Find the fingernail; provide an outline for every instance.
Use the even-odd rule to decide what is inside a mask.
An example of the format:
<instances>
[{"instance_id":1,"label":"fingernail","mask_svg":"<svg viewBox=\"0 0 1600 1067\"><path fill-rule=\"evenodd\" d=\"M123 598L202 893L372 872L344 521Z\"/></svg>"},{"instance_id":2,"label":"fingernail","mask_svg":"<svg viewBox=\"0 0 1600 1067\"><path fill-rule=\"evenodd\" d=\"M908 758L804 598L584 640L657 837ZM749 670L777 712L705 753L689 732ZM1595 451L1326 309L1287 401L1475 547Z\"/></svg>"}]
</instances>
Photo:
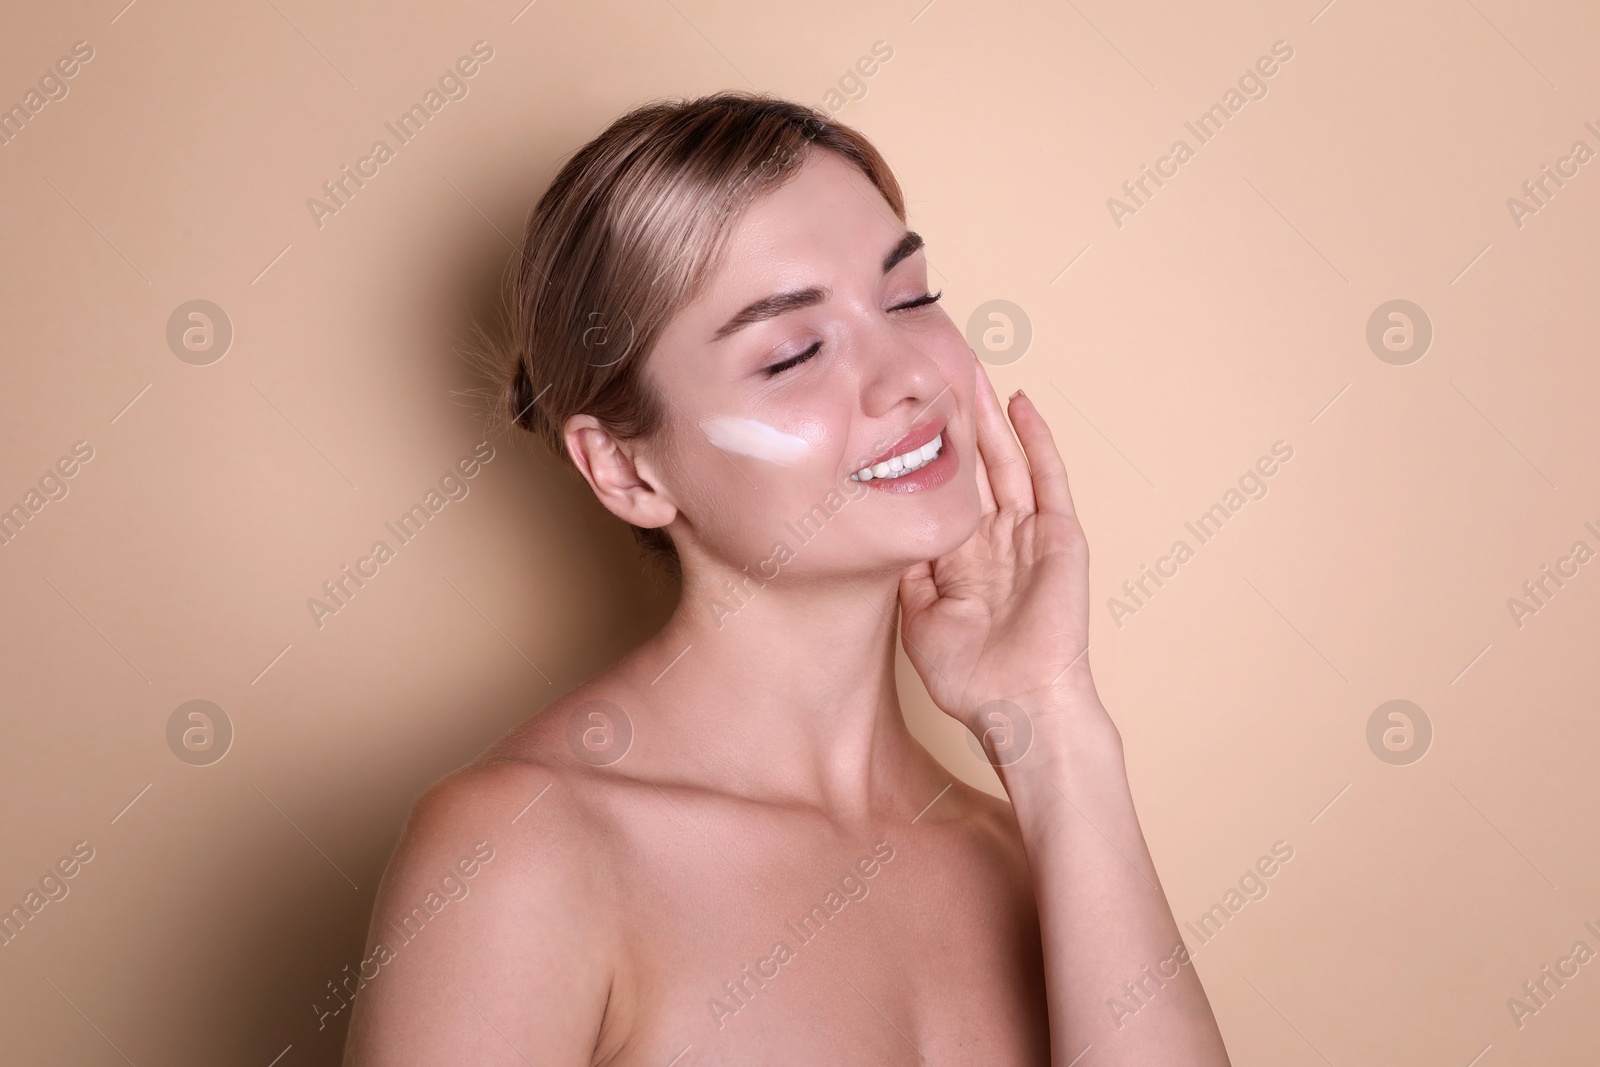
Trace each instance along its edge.
<instances>
[{"instance_id":1,"label":"fingernail","mask_svg":"<svg viewBox=\"0 0 1600 1067\"><path fill-rule=\"evenodd\" d=\"M1018 388L1017 390L1008 397L1008 399L1015 399L1016 397L1025 395L1022 388Z\"/></svg>"}]
</instances>

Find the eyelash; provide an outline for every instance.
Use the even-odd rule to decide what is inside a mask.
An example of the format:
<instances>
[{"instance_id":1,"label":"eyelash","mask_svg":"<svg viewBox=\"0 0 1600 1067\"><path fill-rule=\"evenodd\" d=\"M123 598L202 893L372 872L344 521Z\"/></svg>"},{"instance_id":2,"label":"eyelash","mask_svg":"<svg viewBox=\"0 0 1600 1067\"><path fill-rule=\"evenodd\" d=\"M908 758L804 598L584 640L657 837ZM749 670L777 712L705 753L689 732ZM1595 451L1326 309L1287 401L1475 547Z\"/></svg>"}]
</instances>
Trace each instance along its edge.
<instances>
[{"instance_id":1,"label":"eyelash","mask_svg":"<svg viewBox=\"0 0 1600 1067\"><path fill-rule=\"evenodd\" d=\"M819 340L804 351L780 363L765 368L765 377L772 378L810 359L820 350L822 342ZM933 304L939 300L942 295L942 289L939 293L927 294L889 310L893 311L910 310Z\"/></svg>"}]
</instances>

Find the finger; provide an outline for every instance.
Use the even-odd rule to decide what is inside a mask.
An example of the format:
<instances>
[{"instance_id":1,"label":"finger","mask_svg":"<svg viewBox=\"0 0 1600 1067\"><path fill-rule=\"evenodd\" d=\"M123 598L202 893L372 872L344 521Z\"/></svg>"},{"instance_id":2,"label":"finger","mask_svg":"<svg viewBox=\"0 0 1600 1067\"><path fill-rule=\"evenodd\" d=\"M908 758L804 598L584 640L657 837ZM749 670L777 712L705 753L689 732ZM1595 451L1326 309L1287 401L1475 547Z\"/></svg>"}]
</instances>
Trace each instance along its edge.
<instances>
[{"instance_id":1,"label":"finger","mask_svg":"<svg viewBox=\"0 0 1600 1067\"><path fill-rule=\"evenodd\" d=\"M938 599L937 588L932 576L931 562L922 561L908 567L901 575L899 585L899 597L902 607L902 619L915 615L926 608Z\"/></svg>"},{"instance_id":2,"label":"finger","mask_svg":"<svg viewBox=\"0 0 1600 1067\"><path fill-rule=\"evenodd\" d=\"M989 476L981 452L977 452L974 456L977 483L981 505L981 513L986 514L992 513L998 510Z\"/></svg>"},{"instance_id":3,"label":"finger","mask_svg":"<svg viewBox=\"0 0 1600 1067\"><path fill-rule=\"evenodd\" d=\"M982 514L989 514L998 510L986 464L982 455L981 449L974 447L974 464ZM974 397L977 396L976 378L982 376L981 369L977 366L978 360L973 351L975 383ZM975 431L978 429L980 420L975 409L973 418ZM975 432L975 445L978 436Z\"/></svg>"},{"instance_id":4,"label":"finger","mask_svg":"<svg viewBox=\"0 0 1600 1067\"><path fill-rule=\"evenodd\" d=\"M1031 470L1033 491L1037 509L1041 512L1053 511L1076 517L1075 509L1070 490L1067 470L1047 421L1031 399L1020 391L1010 401L1009 409L1012 422L1015 426Z\"/></svg>"},{"instance_id":5,"label":"finger","mask_svg":"<svg viewBox=\"0 0 1600 1067\"><path fill-rule=\"evenodd\" d=\"M978 443L998 509L1034 511L1033 489L1025 458L982 363L974 353L977 401Z\"/></svg>"}]
</instances>

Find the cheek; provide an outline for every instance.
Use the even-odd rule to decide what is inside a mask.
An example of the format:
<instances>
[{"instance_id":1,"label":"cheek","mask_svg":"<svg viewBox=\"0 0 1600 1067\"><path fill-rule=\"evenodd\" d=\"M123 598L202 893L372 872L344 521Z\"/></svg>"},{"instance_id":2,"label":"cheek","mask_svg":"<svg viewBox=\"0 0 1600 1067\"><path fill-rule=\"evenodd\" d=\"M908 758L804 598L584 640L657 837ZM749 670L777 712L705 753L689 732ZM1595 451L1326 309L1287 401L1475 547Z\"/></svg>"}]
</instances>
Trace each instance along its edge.
<instances>
[{"instance_id":1,"label":"cheek","mask_svg":"<svg viewBox=\"0 0 1600 1067\"><path fill-rule=\"evenodd\" d=\"M805 437L779 428L757 419L734 416L716 416L700 421L700 428L714 447L723 451L751 457L782 466L797 466L805 463L813 449L812 442Z\"/></svg>"},{"instance_id":2,"label":"cheek","mask_svg":"<svg viewBox=\"0 0 1600 1067\"><path fill-rule=\"evenodd\" d=\"M785 526L806 514L812 505L823 501L834 484L842 458L842 431L828 419L792 413L764 420L745 416L719 415L699 419L687 450L670 465L680 505L709 545L735 559L768 553L775 538L793 541Z\"/></svg>"}]
</instances>

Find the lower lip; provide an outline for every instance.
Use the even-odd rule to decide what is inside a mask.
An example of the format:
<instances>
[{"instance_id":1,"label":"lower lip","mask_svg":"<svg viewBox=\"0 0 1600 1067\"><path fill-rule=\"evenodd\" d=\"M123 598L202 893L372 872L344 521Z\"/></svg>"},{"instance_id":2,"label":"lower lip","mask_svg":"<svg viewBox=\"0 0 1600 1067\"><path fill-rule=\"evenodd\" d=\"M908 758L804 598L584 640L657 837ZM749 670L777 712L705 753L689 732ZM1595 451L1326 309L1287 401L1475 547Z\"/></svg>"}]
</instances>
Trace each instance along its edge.
<instances>
[{"instance_id":1,"label":"lower lip","mask_svg":"<svg viewBox=\"0 0 1600 1067\"><path fill-rule=\"evenodd\" d=\"M889 493L912 493L932 489L950 480L954 475L958 466L947 427L939 455L933 460L910 474L894 478L875 478L862 484L869 488Z\"/></svg>"}]
</instances>

